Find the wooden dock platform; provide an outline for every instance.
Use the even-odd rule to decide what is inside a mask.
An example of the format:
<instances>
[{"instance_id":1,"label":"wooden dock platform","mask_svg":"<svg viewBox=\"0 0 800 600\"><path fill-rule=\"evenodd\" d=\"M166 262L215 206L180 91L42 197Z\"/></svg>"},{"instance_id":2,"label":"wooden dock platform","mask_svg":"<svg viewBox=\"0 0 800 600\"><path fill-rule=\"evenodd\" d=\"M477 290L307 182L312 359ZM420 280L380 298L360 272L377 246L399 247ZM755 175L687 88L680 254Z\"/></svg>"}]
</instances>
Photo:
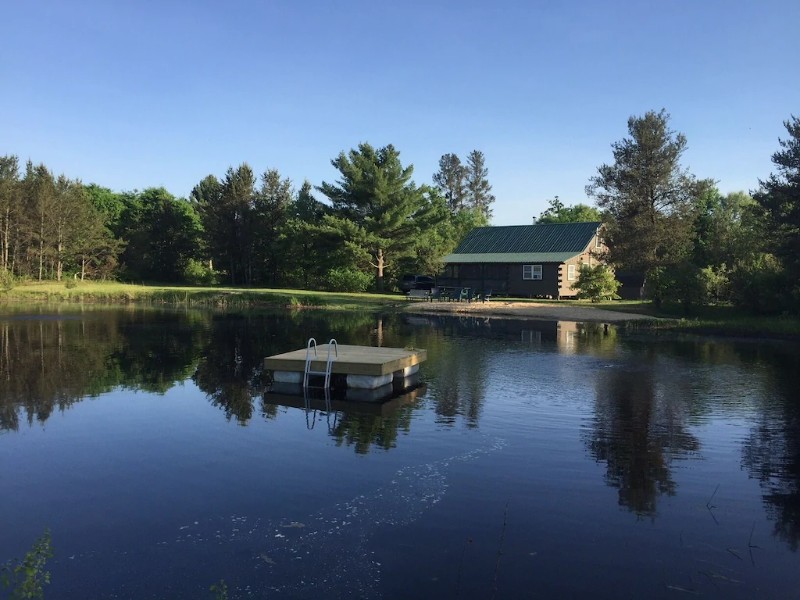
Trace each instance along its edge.
<instances>
[{"instance_id":1,"label":"wooden dock platform","mask_svg":"<svg viewBox=\"0 0 800 600\"><path fill-rule=\"evenodd\" d=\"M418 365L427 359L427 351L423 349L410 349L362 346L338 344L338 353L332 365L331 374L347 376L348 387L375 388L390 382L392 377L403 377L418 371ZM307 349L301 349L265 358L264 365L265 369L273 371L275 380L287 382L301 382L303 377ZM325 372L329 344L317 345L316 357L311 364L311 371Z\"/></svg>"}]
</instances>

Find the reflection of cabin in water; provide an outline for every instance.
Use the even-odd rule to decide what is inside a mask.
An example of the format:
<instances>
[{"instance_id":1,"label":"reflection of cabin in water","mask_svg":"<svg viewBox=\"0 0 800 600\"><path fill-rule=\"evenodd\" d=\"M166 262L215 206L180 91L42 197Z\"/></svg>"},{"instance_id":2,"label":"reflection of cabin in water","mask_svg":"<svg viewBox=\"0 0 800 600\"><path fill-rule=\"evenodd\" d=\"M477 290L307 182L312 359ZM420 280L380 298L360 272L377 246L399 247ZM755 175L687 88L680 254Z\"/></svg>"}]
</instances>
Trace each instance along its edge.
<instances>
[{"instance_id":1,"label":"reflection of cabin in water","mask_svg":"<svg viewBox=\"0 0 800 600\"><path fill-rule=\"evenodd\" d=\"M556 345L563 354L576 354L582 330L586 326L582 323L567 321L559 321L557 322L546 322L536 323L535 328L523 329L520 332L520 341L531 346L542 346L543 340L550 342L555 341Z\"/></svg>"},{"instance_id":2,"label":"reflection of cabin in water","mask_svg":"<svg viewBox=\"0 0 800 600\"><path fill-rule=\"evenodd\" d=\"M475 290L490 290L496 295L561 298L577 295L571 286L576 282L581 265L595 266L606 249L599 234L600 222L583 223L541 224L520 226L480 227L473 229L452 253L444 257L445 271L437 280L441 286L469 287Z\"/></svg>"}]
</instances>

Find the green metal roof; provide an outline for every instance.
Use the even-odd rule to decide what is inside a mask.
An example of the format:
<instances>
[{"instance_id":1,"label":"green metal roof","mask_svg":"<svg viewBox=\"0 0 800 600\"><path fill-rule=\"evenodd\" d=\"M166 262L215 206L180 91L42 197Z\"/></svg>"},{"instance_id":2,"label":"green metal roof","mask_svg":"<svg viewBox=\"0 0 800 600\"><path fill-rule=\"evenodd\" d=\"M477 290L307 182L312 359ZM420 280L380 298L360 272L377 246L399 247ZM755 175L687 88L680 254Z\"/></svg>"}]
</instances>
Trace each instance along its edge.
<instances>
[{"instance_id":1,"label":"green metal roof","mask_svg":"<svg viewBox=\"0 0 800 600\"><path fill-rule=\"evenodd\" d=\"M588 222L584 223L544 224L518 226L480 227L473 229L459 245L453 253L444 257L444 263L500 263L563 262L585 250L600 226L600 222Z\"/></svg>"}]
</instances>

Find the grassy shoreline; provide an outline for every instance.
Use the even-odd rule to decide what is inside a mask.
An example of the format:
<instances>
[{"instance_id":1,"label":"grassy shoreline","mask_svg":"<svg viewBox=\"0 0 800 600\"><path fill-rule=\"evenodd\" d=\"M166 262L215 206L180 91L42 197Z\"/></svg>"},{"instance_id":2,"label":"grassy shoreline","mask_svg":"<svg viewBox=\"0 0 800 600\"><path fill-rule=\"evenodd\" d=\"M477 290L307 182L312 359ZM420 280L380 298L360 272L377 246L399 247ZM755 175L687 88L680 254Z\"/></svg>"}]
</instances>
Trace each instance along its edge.
<instances>
[{"instance_id":1,"label":"grassy shoreline","mask_svg":"<svg viewBox=\"0 0 800 600\"><path fill-rule=\"evenodd\" d=\"M72 287L56 282L39 282L16 285L12 290L0 294L0 305L39 304L93 304L167 306L226 309L231 308L307 308L345 310L352 309L380 309L403 303L402 297L396 295L345 293L285 289L268 289L221 287L195 287L127 284L111 282L84 282Z\"/></svg>"},{"instance_id":2,"label":"grassy shoreline","mask_svg":"<svg viewBox=\"0 0 800 600\"><path fill-rule=\"evenodd\" d=\"M690 316L684 316L682 307L675 305L666 305L659 311L649 302L624 301L598 303L596 306L634 314L649 316L653 319L627 322L626 326L631 329L640 329L657 332L666 331L728 337L738 337L756 339L771 339L800 340L800 318L786 315L770 316L757 316L745 313L729 306L708 306L695 308Z\"/></svg>"},{"instance_id":3,"label":"grassy shoreline","mask_svg":"<svg viewBox=\"0 0 800 600\"><path fill-rule=\"evenodd\" d=\"M0 307L13 307L17 309L22 305L125 305L230 309L284 308L334 310L400 310L408 304L402 295L395 294L347 293L284 289L142 285L111 282L80 282L69 288L65 282L32 282L19 284L9 291L0 293ZM623 323L626 329L635 331L676 332L731 337L800 340L800 318L786 316L762 317L743 314L730 307L701 307L690 317L682 317L680 307L666 306L657 311L651 303L636 301L612 301L595 303L571 300L533 300L529 302L565 307L598 308L653 318ZM522 299L514 299L515 302L527 302Z\"/></svg>"}]
</instances>

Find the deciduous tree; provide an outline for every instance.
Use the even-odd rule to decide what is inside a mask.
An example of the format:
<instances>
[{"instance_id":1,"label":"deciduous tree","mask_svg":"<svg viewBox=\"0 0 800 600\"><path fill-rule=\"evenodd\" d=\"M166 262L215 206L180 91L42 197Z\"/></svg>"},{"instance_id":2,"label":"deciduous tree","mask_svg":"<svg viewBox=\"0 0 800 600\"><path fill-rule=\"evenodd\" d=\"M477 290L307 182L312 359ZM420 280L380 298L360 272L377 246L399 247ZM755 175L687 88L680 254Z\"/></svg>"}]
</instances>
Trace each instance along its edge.
<instances>
[{"instance_id":1,"label":"deciduous tree","mask_svg":"<svg viewBox=\"0 0 800 600\"><path fill-rule=\"evenodd\" d=\"M177 282L182 280L185 268L191 258L195 258L202 232L202 226L199 216L191 203L183 199L177 199L163 188L149 188L137 194L135 201L130 203L129 212L131 216L124 219L128 227L125 234L128 242L123 258L128 269L128 277L153 281Z\"/></svg>"},{"instance_id":2,"label":"deciduous tree","mask_svg":"<svg viewBox=\"0 0 800 600\"><path fill-rule=\"evenodd\" d=\"M560 200L556 195L549 203L549 208L542 212L536 222L543 224L552 223L573 223L602 221L602 215L598 209L580 203L573 206L565 206Z\"/></svg>"}]
</instances>

